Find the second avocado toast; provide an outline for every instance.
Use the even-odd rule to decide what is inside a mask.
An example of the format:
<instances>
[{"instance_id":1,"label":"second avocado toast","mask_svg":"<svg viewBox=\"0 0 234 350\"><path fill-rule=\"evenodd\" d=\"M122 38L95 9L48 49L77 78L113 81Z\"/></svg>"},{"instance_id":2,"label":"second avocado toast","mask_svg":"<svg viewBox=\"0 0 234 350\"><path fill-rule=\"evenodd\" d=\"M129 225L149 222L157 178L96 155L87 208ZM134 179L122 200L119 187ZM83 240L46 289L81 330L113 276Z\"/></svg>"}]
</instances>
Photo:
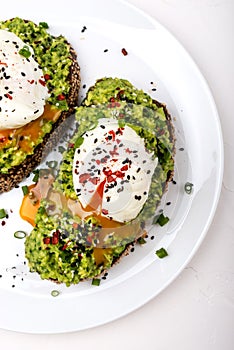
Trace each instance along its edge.
<instances>
[{"instance_id":1,"label":"second avocado toast","mask_svg":"<svg viewBox=\"0 0 234 350\"><path fill-rule=\"evenodd\" d=\"M154 100L141 90L136 89L129 81L121 79L105 78L98 81L88 92L81 106L77 109L76 116L79 125L77 131L68 145L56 177L47 173L38 183L40 194L40 181L51 180L44 196L35 192L40 204L35 221L35 227L26 239L25 248L30 270L39 273L42 279L48 279L68 285L76 284L83 280L99 276L128 252L128 248L145 234L145 225L151 220L174 171L174 131L169 114L165 106Z\"/></svg>"}]
</instances>

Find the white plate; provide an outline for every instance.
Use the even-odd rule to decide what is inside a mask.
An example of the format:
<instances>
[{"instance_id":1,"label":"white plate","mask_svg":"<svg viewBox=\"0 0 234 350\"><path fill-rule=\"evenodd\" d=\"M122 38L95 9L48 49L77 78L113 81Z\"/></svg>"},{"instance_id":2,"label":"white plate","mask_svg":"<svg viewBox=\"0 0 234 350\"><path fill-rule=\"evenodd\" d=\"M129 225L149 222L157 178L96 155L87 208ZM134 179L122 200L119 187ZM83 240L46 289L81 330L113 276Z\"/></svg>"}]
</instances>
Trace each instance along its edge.
<instances>
[{"instance_id":1,"label":"white plate","mask_svg":"<svg viewBox=\"0 0 234 350\"><path fill-rule=\"evenodd\" d=\"M223 151L221 131L215 104L205 80L188 54L168 31L155 21L140 11L122 1L95 0L77 1L67 0L66 4L57 2L56 9L53 2L41 0L36 12L34 2L13 0L9 8L1 9L1 20L17 16L37 22L48 21L52 33L65 35L77 51L82 74L82 85L90 86L99 78L106 76L127 78L136 86L143 89L157 99L166 103L175 120L177 146L175 184L171 184L168 192L161 205L171 219L169 224L161 229L155 227L148 236L156 235L154 240L149 239L146 245L139 247L110 271L108 278L98 287L92 286L87 282L68 288L62 285L58 286L48 281L43 281L35 274L29 273L24 258L24 242L13 237L14 230L22 229L30 232L30 225L21 220L18 213L20 203L22 198L21 189L16 189L0 196L0 207L8 209L9 217L5 226L0 225L0 310L0 328L31 333L58 333L85 329L106 323L125 315L139 307L157 295L175 279L195 253L204 238L215 212L220 192L223 168ZM169 255L166 259L159 260L155 254L155 250L163 246L168 250ZM192 182L195 186L192 195L187 195L183 188L186 181ZM52 297L50 293L55 288L61 292L58 297ZM125 57L121 52L123 47L129 52ZM85 88L81 88L81 95L85 95ZM172 205L165 205L170 201ZM86 30L82 32L84 25ZM184 151L179 150L183 146Z\"/></svg>"}]
</instances>

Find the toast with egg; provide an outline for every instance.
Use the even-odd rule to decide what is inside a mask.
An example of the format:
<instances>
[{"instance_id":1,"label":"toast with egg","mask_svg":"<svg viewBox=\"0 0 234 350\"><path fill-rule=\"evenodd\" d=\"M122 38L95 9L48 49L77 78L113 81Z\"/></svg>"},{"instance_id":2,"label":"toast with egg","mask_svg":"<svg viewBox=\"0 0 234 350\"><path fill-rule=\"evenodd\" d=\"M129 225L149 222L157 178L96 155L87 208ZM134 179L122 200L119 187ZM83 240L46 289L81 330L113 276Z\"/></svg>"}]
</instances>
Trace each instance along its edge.
<instances>
[{"instance_id":1,"label":"toast with egg","mask_svg":"<svg viewBox=\"0 0 234 350\"><path fill-rule=\"evenodd\" d=\"M77 54L73 48L63 36L56 37L48 33L48 24L42 21L38 25L30 21L19 18L14 18L0 23L0 83L1 87L0 98L0 192L6 192L19 184L34 169L57 142L63 130L66 126L64 122L73 113L77 103L80 84L80 69L77 60Z\"/></svg>"},{"instance_id":2,"label":"toast with egg","mask_svg":"<svg viewBox=\"0 0 234 350\"><path fill-rule=\"evenodd\" d=\"M174 130L170 115L164 105L154 100L147 94L136 88L127 80L114 78L105 78L98 81L88 92L81 106L77 108L76 117L79 125L64 154L55 179L52 174L42 171L38 184L31 190L33 198L41 202L33 223L34 228L25 241L25 254L31 271L39 273L41 278L69 285L78 283L83 280L99 277L124 256L128 254L133 245L146 235L145 229L155 215L155 211L174 172L174 155L175 149ZM29 201L27 195L24 200ZM40 194L43 188L44 195Z\"/></svg>"}]
</instances>

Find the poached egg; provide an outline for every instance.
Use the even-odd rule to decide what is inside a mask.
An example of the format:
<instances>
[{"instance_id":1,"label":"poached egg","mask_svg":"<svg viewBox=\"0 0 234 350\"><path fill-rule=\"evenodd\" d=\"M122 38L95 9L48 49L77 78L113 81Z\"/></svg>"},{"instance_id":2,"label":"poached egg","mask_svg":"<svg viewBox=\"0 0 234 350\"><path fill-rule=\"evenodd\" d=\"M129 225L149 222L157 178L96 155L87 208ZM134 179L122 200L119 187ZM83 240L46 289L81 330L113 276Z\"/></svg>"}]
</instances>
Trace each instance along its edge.
<instances>
[{"instance_id":1,"label":"poached egg","mask_svg":"<svg viewBox=\"0 0 234 350\"><path fill-rule=\"evenodd\" d=\"M6 30L0 30L0 130L7 129L12 129L19 128L38 118L43 114L45 103L49 95L45 82L43 72L34 58L34 51L29 45L24 43L18 36L11 32ZM30 52L30 56L27 58L22 55L21 50L26 48Z\"/></svg>"}]
</instances>

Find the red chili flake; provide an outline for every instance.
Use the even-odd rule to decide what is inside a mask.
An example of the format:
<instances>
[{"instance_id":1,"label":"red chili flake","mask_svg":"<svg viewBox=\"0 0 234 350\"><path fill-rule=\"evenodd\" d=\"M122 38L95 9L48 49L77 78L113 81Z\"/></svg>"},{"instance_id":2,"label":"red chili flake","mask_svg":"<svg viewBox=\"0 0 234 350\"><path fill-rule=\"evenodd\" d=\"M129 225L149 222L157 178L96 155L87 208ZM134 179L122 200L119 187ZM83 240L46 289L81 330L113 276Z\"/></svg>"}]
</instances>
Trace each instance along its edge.
<instances>
[{"instance_id":1,"label":"red chili flake","mask_svg":"<svg viewBox=\"0 0 234 350\"><path fill-rule=\"evenodd\" d=\"M108 175L110 176L107 176L107 182L111 182L115 181L115 179L112 175Z\"/></svg>"},{"instance_id":2,"label":"red chili flake","mask_svg":"<svg viewBox=\"0 0 234 350\"><path fill-rule=\"evenodd\" d=\"M96 160L96 162L99 166L101 162L100 160Z\"/></svg>"},{"instance_id":3,"label":"red chili flake","mask_svg":"<svg viewBox=\"0 0 234 350\"><path fill-rule=\"evenodd\" d=\"M4 221L2 221L1 224L3 226L7 223Z\"/></svg>"},{"instance_id":4,"label":"red chili flake","mask_svg":"<svg viewBox=\"0 0 234 350\"><path fill-rule=\"evenodd\" d=\"M50 75L49 74L45 74L44 77L45 80L47 81L51 79Z\"/></svg>"},{"instance_id":5,"label":"red chili flake","mask_svg":"<svg viewBox=\"0 0 234 350\"><path fill-rule=\"evenodd\" d=\"M80 183L84 183L85 181L89 180L91 176L89 175L91 174L85 173L83 175L82 173L79 177L79 181Z\"/></svg>"},{"instance_id":6,"label":"red chili flake","mask_svg":"<svg viewBox=\"0 0 234 350\"><path fill-rule=\"evenodd\" d=\"M128 165L124 165L121 169L121 171L127 171L128 169Z\"/></svg>"},{"instance_id":7,"label":"red chili flake","mask_svg":"<svg viewBox=\"0 0 234 350\"><path fill-rule=\"evenodd\" d=\"M6 66L7 66L7 63L0 61L0 64Z\"/></svg>"},{"instance_id":8,"label":"red chili flake","mask_svg":"<svg viewBox=\"0 0 234 350\"><path fill-rule=\"evenodd\" d=\"M123 47L121 51L124 56L128 55L128 53L126 49L124 48Z\"/></svg>"},{"instance_id":9,"label":"red chili flake","mask_svg":"<svg viewBox=\"0 0 234 350\"><path fill-rule=\"evenodd\" d=\"M56 230L53 234L52 239L53 240L51 240L53 245L54 245L58 244L59 240L59 232L57 231Z\"/></svg>"},{"instance_id":10,"label":"red chili flake","mask_svg":"<svg viewBox=\"0 0 234 350\"><path fill-rule=\"evenodd\" d=\"M91 244L92 243L92 239L89 235L87 238L87 242Z\"/></svg>"},{"instance_id":11,"label":"red chili flake","mask_svg":"<svg viewBox=\"0 0 234 350\"><path fill-rule=\"evenodd\" d=\"M50 239L51 241L50 237L45 237L43 240L44 244L50 244Z\"/></svg>"},{"instance_id":12,"label":"red chili flake","mask_svg":"<svg viewBox=\"0 0 234 350\"><path fill-rule=\"evenodd\" d=\"M133 152L128 148L126 148L125 151L126 153L131 154Z\"/></svg>"},{"instance_id":13,"label":"red chili flake","mask_svg":"<svg viewBox=\"0 0 234 350\"><path fill-rule=\"evenodd\" d=\"M118 134L123 135L123 132L124 128L118 128Z\"/></svg>"},{"instance_id":14,"label":"red chili flake","mask_svg":"<svg viewBox=\"0 0 234 350\"><path fill-rule=\"evenodd\" d=\"M109 101L113 103L114 102L116 101L114 97L111 97Z\"/></svg>"},{"instance_id":15,"label":"red chili flake","mask_svg":"<svg viewBox=\"0 0 234 350\"><path fill-rule=\"evenodd\" d=\"M8 93L4 95L6 97L10 99L11 101L13 97Z\"/></svg>"},{"instance_id":16,"label":"red chili flake","mask_svg":"<svg viewBox=\"0 0 234 350\"><path fill-rule=\"evenodd\" d=\"M105 176L109 176L112 175L112 170L107 170L103 169L103 172Z\"/></svg>"},{"instance_id":17,"label":"red chili flake","mask_svg":"<svg viewBox=\"0 0 234 350\"><path fill-rule=\"evenodd\" d=\"M66 244L61 248L62 250L63 252L68 246L68 244Z\"/></svg>"},{"instance_id":18,"label":"red chili flake","mask_svg":"<svg viewBox=\"0 0 234 350\"><path fill-rule=\"evenodd\" d=\"M110 130L109 133L112 137L112 140L115 141L115 137L116 135L114 131L115 130Z\"/></svg>"},{"instance_id":19,"label":"red chili flake","mask_svg":"<svg viewBox=\"0 0 234 350\"><path fill-rule=\"evenodd\" d=\"M61 94L57 96L57 100L61 101L64 100L65 100L65 96L62 94Z\"/></svg>"},{"instance_id":20,"label":"red chili flake","mask_svg":"<svg viewBox=\"0 0 234 350\"><path fill-rule=\"evenodd\" d=\"M117 176L115 177L122 178L126 175L124 173L120 171L117 171L113 174Z\"/></svg>"},{"instance_id":21,"label":"red chili flake","mask_svg":"<svg viewBox=\"0 0 234 350\"><path fill-rule=\"evenodd\" d=\"M117 98L120 99L121 99L124 94L124 90L120 90L117 94Z\"/></svg>"},{"instance_id":22,"label":"red chili flake","mask_svg":"<svg viewBox=\"0 0 234 350\"><path fill-rule=\"evenodd\" d=\"M68 146L68 148L74 148L74 143L69 143Z\"/></svg>"},{"instance_id":23,"label":"red chili flake","mask_svg":"<svg viewBox=\"0 0 234 350\"><path fill-rule=\"evenodd\" d=\"M35 83L34 82L34 80L26 80L31 84Z\"/></svg>"},{"instance_id":24,"label":"red chili flake","mask_svg":"<svg viewBox=\"0 0 234 350\"><path fill-rule=\"evenodd\" d=\"M39 79L39 83L43 86L47 85L45 84L47 83L43 80Z\"/></svg>"},{"instance_id":25,"label":"red chili flake","mask_svg":"<svg viewBox=\"0 0 234 350\"><path fill-rule=\"evenodd\" d=\"M92 178L90 178L89 181L93 183L95 185L97 185L99 181L100 180L96 177ZM91 193L92 193L92 192L91 191Z\"/></svg>"},{"instance_id":26,"label":"red chili flake","mask_svg":"<svg viewBox=\"0 0 234 350\"><path fill-rule=\"evenodd\" d=\"M78 223L74 222L72 225L73 228L76 229L79 227Z\"/></svg>"},{"instance_id":27,"label":"red chili flake","mask_svg":"<svg viewBox=\"0 0 234 350\"><path fill-rule=\"evenodd\" d=\"M2 143L6 141L6 137L0 137L0 143Z\"/></svg>"},{"instance_id":28,"label":"red chili flake","mask_svg":"<svg viewBox=\"0 0 234 350\"><path fill-rule=\"evenodd\" d=\"M116 155L120 155L119 154L117 151L117 147L115 144L113 151L111 151L109 152L112 157Z\"/></svg>"},{"instance_id":29,"label":"red chili flake","mask_svg":"<svg viewBox=\"0 0 234 350\"><path fill-rule=\"evenodd\" d=\"M108 213L108 210L104 209L102 209L102 213L105 215L109 214Z\"/></svg>"}]
</instances>

